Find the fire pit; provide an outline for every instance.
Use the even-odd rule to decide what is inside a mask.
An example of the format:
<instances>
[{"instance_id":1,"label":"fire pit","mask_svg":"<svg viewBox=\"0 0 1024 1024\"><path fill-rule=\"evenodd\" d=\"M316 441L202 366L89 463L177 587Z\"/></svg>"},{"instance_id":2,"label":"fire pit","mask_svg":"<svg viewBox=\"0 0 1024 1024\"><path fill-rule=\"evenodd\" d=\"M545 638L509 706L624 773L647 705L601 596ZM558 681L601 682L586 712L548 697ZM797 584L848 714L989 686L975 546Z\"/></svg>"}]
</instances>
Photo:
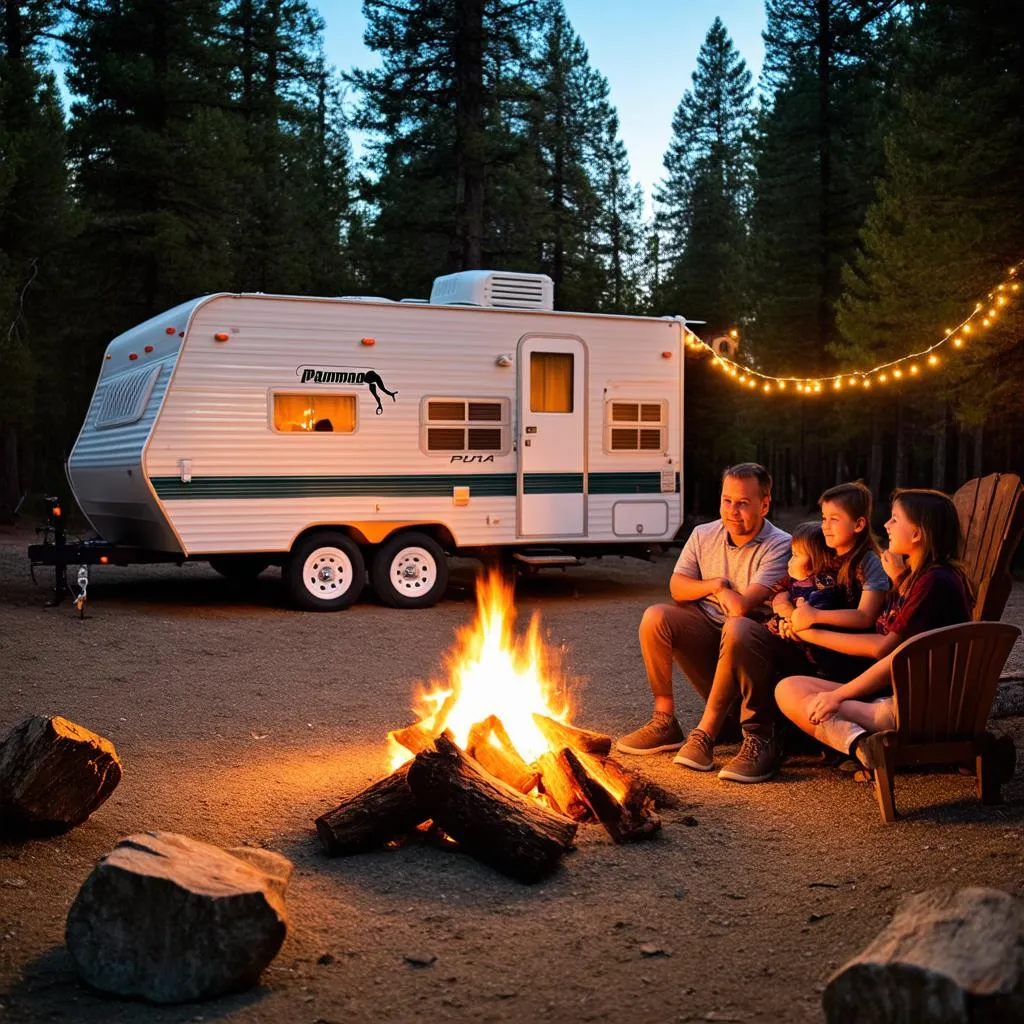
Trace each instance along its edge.
<instances>
[{"instance_id":1,"label":"fire pit","mask_svg":"<svg viewBox=\"0 0 1024 1024\"><path fill-rule=\"evenodd\" d=\"M655 806L678 806L674 798L647 778L610 758L611 737L571 725L571 701L559 658L541 640L539 618L534 615L524 636L516 636L512 588L494 573L477 582L477 619L459 632L445 659L446 682L423 690L416 700L416 722L387 734L392 773L316 820L316 827L327 854L354 853L398 845L417 835L446 848L459 848L522 882L534 882L556 867L562 855L573 846L579 825L602 825L616 843L650 838L662 827Z\"/></svg>"}]
</instances>

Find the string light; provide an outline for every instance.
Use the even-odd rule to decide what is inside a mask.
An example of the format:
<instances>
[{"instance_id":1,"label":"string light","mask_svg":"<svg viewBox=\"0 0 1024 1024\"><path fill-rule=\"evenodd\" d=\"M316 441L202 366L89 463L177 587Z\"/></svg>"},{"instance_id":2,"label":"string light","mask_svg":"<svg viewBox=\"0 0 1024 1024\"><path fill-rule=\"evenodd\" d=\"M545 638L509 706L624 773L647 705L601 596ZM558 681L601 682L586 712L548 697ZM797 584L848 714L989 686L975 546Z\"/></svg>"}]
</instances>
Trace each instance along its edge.
<instances>
[{"instance_id":1,"label":"string light","mask_svg":"<svg viewBox=\"0 0 1024 1024\"><path fill-rule=\"evenodd\" d=\"M751 389L759 388L764 394L785 391L791 386L798 393L804 395L821 394L825 386L837 392L846 387L868 389L875 383L882 385L902 380L906 374L912 377L921 377L920 359L933 370L943 362L935 352L948 343L955 349L962 350L975 329L984 329L992 326L1011 299L1019 296L1021 285L1016 276L1024 265L1023 261L1008 269L1007 279L987 294L988 303L976 302L971 313L955 326L945 328L941 338L923 350L912 352L868 369L852 369L840 374L817 378L795 377L776 377L738 363L726 355L717 352L707 343L687 330L685 342L687 347L697 352L708 352L714 356L713 365ZM728 331L729 338L739 339L739 331L734 328Z\"/></svg>"}]
</instances>

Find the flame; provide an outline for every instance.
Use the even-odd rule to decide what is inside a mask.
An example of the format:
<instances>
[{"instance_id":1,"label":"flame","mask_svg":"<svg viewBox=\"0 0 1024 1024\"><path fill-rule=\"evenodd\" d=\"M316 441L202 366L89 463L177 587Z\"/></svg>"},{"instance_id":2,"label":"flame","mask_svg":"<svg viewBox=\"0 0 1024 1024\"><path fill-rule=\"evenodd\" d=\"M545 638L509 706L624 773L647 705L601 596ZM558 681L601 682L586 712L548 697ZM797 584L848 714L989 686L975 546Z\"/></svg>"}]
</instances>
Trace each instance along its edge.
<instances>
[{"instance_id":1,"label":"flame","mask_svg":"<svg viewBox=\"0 0 1024 1024\"><path fill-rule=\"evenodd\" d=\"M432 736L447 728L464 749L471 727L493 715L499 717L518 753L529 763L550 747L531 717L535 712L566 723L571 712L567 684L557 656L541 639L538 615L534 614L524 635L517 637L514 632L515 612L512 587L494 571L477 582L477 615L472 624L457 630L455 643L444 659L448 680L420 694L414 711L421 729ZM388 743L392 770L398 767L414 755L389 734Z\"/></svg>"}]
</instances>

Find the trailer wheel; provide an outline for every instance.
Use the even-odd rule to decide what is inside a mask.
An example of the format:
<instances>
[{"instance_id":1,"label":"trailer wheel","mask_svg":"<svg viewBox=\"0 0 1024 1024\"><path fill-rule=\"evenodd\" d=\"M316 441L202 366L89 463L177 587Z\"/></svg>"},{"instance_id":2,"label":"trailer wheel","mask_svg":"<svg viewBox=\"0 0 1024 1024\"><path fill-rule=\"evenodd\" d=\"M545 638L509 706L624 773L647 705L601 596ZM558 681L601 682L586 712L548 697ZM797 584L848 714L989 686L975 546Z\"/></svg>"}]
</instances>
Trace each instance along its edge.
<instances>
[{"instance_id":1,"label":"trailer wheel","mask_svg":"<svg viewBox=\"0 0 1024 1024\"><path fill-rule=\"evenodd\" d=\"M294 547L284 567L283 577L293 602L301 609L313 611L337 611L351 606L358 598L365 584L365 564L359 547L345 534L323 531L305 538Z\"/></svg>"},{"instance_id":2,"label":"trailer wheel","mask_svg":"<svg viewBox=\"0 0 1024 1024\"><path fill-rule=\"evenodd\" d=\"M245 554L226 554L210 557L209 562L212 569L230 581L239 582L251 581L261 574L270 564L268 560L260 556Z\"/></svg>"},{"instance_id":3,"label":"trailer wheel","mask_svg":"<svg viewBox=\"0 0 1024 1024\"><path fill-rule=\"evenodd\" d=\"M382 544L377 552L371 568L371 579L375 590L382 601L395 608L422 608L434 606L444 594L448 581L448 565L444 552L436 541L426 534L415 532L403 532Z\"/></svg>"}]
</instances>

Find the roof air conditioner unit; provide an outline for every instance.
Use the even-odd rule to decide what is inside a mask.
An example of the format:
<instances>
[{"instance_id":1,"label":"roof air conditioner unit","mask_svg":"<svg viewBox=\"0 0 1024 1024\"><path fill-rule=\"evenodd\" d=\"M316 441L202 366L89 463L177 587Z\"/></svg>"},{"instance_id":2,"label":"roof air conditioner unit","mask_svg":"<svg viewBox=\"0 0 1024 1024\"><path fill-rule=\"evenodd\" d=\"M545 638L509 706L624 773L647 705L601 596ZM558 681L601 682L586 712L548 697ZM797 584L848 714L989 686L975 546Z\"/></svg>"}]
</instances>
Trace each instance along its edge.
<instances>
[{"instance_id":1,"label":"roof air conditioner unit","mask_svg":"<svg viewBox=\"0 0 1024 1024\"><path fill-rule=\"evenodd\" d=\"M457 304L514 309L553 310L553 282L547 275L497 271L477 270L457 273L439 277L434 280L430 296L430 303L449 305Z\"/></svg>"}]
</instances>

